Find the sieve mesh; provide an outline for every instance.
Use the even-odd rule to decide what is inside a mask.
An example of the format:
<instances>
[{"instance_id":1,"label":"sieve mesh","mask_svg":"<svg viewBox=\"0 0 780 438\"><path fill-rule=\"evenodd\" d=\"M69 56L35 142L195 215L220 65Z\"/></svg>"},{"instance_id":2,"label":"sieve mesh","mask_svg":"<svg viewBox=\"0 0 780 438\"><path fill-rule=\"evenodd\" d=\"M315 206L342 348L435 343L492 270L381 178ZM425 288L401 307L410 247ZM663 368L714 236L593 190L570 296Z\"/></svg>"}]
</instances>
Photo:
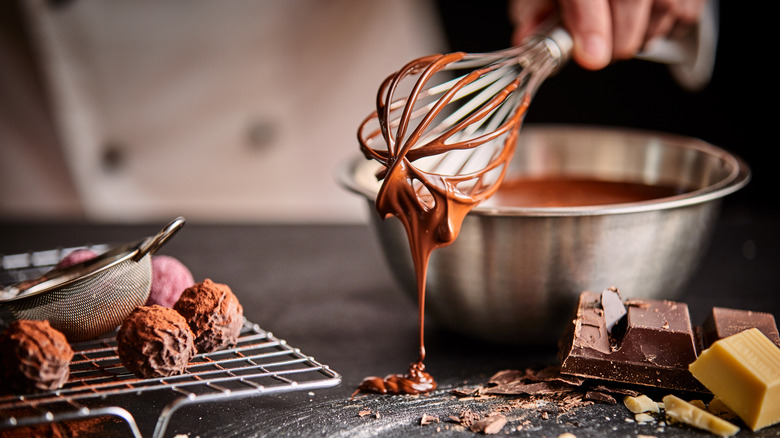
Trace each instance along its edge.
<instances>
[{"instance_id":1,"label":"sieve mesh","mask_svg":"<svg viewBox=\"0 0 780 438\"><path fill-rule=\"evenodd\" d=\"M151 256L148 254L137 262L128 259L63 286L45 294L40 294L6 304L15 319L45 319L60 330L71 342L94 338L113 330L120 325L125 316L136 307L145 303L149 293L151 284Z\"/></svg>"},{"instance_id":2,"label":"sieve mesh","mask_svg":"<svg viewBox=\"0 0 780 438\"><path fill-rule=\"evenodd\" d=\"M116 329L135 307L145 304L150 292L152 277L151 257L153 253L184 225L184 218L178 217L155 235L135 243L122 246L106 251L89 260L70 266L59 268L52 266L39 277L4 287L0 292L0 319L6 319L5 314L10 314L11 319L48 320L52 327L60 331L72 342L92 339ZM33 253L29 257L9 256L10 264L22 269L28 269L34 266L18 266L26 258L36 267L40 267L38 253ZM7 266L4 256L2 267ZM51 251L39 252L48 255Z\"/></svg>"}]
</instances>

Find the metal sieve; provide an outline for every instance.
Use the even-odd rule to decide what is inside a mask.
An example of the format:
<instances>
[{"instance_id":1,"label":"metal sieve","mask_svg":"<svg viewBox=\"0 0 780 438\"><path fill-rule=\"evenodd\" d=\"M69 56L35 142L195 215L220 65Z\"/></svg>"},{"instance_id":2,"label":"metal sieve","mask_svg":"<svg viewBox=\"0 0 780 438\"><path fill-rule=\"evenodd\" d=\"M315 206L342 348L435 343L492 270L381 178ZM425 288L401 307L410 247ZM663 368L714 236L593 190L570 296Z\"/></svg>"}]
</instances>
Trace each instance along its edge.
<instances>
[{"instance_id":1,"label":"metal sieve","mask_svg":"<svg viewBox=\"0 0 780 438\"><path fill-rule=\"evenodd\" d=\"M52 269L36 279L15 284L0 290L0 306L5 308L14 319L48 320L53 327L63 332L70 342L92 339L117 328L123 320L135 307L145 304L150 291L152 275L151 255L184 225L184 218L178 217L156 234L136 242L113 248L90 260L62 269Z\"/></svg>"}]
</instances>

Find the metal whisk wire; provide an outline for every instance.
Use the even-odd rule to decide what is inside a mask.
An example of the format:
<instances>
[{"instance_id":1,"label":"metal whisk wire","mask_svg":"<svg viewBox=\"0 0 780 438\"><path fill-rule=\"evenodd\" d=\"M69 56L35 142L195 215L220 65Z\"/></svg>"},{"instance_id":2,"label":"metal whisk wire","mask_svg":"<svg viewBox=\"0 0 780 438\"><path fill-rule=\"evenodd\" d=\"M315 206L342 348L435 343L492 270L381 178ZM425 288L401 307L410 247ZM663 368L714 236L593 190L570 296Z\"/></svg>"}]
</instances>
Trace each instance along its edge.
<instances>
[{"instance_id":1,"label":"metal whisk wire","mask_svg":"<svg viewBox=\"0 0 780 438\"><path fill-rule=\"evenodd\" d=\"M433 178L445 180L464 196L481 200L491 195L500 181L512 154L518 129L531 98L541 83L565 61L572 42L564 31L535 39L521 46L497 52L470 54L460 52L443 55L432 55L412 61L382 83L377 96L377 110L367 117L360 126L358 136L364 154L382 163L384 167L377 176L381 180L401 160L414 167L415 185L419 194L431 188L426 179Z\"/></svg>"}]
</instances>

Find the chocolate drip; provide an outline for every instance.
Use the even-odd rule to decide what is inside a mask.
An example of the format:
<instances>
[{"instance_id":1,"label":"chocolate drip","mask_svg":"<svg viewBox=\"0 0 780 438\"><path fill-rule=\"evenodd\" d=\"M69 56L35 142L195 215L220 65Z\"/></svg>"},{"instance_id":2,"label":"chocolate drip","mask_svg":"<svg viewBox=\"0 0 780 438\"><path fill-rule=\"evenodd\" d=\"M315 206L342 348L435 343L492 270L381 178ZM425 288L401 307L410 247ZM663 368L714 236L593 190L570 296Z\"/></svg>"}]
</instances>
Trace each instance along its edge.
<instances>
[{"instance_id":1,"label":"chocolate drip","mask_svg":"<svg viewBox=\"0 0 780 438\"><path fill-rule=\"evenodd\" d=\"M417 103L425 98L429 79L452 63L461 60L466 54L455 53L446 55L431 55L411 62L383 82L377 97L377 110L362 123L358 134L364 155L380 162L384 167L376 176L383 181L376 199L377 212L384 218L396 216L405 227L415 270L419 313L419 358L405 375L392 375L385 378L369 377L360 385L359 390L382 393L417 393L431 391L437 386L429 373L424 372L425 347L424 341L425 289L429 257L435 249L450 244L457 238L462 222L469 211L496 191L504 175L515 148L517 133L531 97L525 94L509 117L494 130L473 135L463 133L472 124L479 124L490 118L509 95L519 91L520 80L513 81L498 92L494 97L447 129L441 129L433 121L448 111L448 105L457 100L456 93L496 67L490 65L462 77L431 106ZM478 170L448 175L416 166L418 160L457 150L475 149L489 142L494 149L488 163ZM409 97L391 101L402 80L418 76ZM379 129L366 134L368 123L378 118ZM373 148L372 143L381 135L387 149ZM501 148L495 149L496 141L504 141ZM420 117L420 107L427 111ZM400 117L392 119L399 110ZM418 124L410 127L412 120Z\"/></svg>"}]
</instances>

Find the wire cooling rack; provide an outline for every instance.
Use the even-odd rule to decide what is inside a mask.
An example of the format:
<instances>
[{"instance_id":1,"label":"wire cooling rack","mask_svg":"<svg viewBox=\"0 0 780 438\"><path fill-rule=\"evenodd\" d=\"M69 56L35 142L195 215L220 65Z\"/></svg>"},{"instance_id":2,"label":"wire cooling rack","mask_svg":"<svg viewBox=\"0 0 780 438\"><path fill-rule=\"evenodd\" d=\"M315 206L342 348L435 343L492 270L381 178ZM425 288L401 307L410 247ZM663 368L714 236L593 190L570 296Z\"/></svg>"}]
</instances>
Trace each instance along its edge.
<instances>
[{"instance_id":1,"label":"wire cooling rack","mask_svg":"<svg viewBox=\"0 0 780 438\"><path fill-rule=\"evenodd\" d=\"M0 430L108 416L117 417L127 423L134 436L142 437L140 423L135 419L157 418L152 437L163 437L174 413L185 406L208 402L223 401L266 394L318 389L336 386L341 382L341 375L249 321L245 321L241 335L235 348L197 355L190 361L184 374L164 378L140 379L125 369L117 356L115 334L95 340L72 344L74 356L70 365L69 381L58 391L22 395L14 394L0 394ZM4 256L0 278L18 280L19 271L27 271L24 278L48 263L32 263L41 258L41 254L24 256ZM61 254L51 255L57 259Z\"/></svg>"}]
</instances>

